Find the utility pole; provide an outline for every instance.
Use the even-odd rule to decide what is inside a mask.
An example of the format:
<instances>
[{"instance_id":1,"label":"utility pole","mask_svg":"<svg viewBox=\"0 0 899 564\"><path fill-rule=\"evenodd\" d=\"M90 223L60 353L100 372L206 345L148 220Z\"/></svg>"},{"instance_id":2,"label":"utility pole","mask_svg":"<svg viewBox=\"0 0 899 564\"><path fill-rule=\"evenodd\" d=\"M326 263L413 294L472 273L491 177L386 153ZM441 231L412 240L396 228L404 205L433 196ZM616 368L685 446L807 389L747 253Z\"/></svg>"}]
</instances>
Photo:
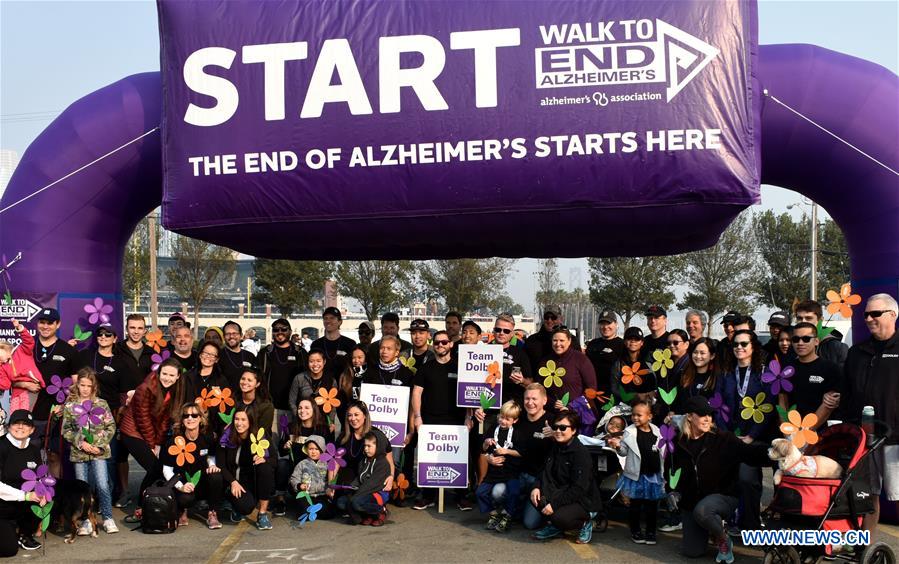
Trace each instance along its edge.
<instances>
[{"instance_id":1,"label":"utility pole","mask_svg":"<svg viewBox=\"0 0 899 564\"><path fill-rule=\"evenodd\" d=\"M811 226L811 265L810 274L811 278L810 283L810 298L813 300L817 300L817 245L818 233L817 210L817 204L812 201Z\"/></svg>"},{"instance_id":2,"label":"utility pole","mask_svg":"<svg viewBox=\"0 0 899 564\"><path fill-rule=\"evenodd\" d=\"M157 245L156 226L157 214L155 210L149 216L148 228L149 240L150 281L150 326L156 329L158 317L157 286Z\"/></svg>"},{"instance_id":3,"label":"utility pole","mask_svg":"<svg viewBox=\"0 0 899 564\"><path fill-rule=\"evenodd\" d=\"M246 310L248 316L251 312L251 290L253 278L248 276L247 281L247 287Z\"/></svg>"}]
</instances>

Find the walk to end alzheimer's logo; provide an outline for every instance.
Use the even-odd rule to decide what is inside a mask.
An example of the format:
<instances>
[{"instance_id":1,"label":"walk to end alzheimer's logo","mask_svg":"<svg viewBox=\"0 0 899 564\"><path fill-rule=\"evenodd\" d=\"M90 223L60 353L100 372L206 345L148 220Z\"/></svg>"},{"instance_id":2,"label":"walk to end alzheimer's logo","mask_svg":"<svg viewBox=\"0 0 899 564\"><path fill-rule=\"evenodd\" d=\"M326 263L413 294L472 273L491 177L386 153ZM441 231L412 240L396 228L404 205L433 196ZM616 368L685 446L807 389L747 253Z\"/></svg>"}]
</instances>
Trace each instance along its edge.
<instances>
[{"instance_id":1,"label":"walk to end alzheimer's logo","mask_svg":"<svg viewBox=\"0 0 899 564\"><path fill-rule=\"evenodd\" d=\"M652 91L664 87L666 102L670 101L720 53L718 49L696 37L659 19L629 20L546 25L538 27L545 47L535 49L536 85L537 89L615 87L615 92L596 91L576 96L547 96L540 100L540 105L588 104L602 106L612 102L637 102L661 100L661 93Z\"/></svg>"}]
</instances>

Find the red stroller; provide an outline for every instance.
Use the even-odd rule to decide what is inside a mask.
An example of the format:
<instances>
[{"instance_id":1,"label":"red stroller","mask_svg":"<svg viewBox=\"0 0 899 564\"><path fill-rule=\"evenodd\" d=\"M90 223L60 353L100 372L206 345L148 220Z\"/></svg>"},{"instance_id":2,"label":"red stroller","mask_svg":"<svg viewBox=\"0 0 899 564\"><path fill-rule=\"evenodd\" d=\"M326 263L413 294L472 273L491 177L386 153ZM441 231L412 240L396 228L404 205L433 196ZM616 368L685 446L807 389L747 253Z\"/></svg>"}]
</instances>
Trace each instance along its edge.
<instances>
[{"instance_id":1,"label":"red stroller","mask_svg":"<svg viewBox=\"0 0 899 564\"><path fill-rule=\"evenodd\" d=\"M871 453L882 446L884 433L868 448L865 431L861 427L851 424L839 424L826 428L820 435L819 442L806 448L805 455L824 455L838 462L843 469L841 479L810 478L784 475L765 514L766 528L771 529L802 529L846 532L861 529L863 516L873 512L873 495L870 490L871 476ZM833 546L770 546L765 548L765 563L797 564L801 562L813 562L824 555L851 562L894 564L896 560L893 550L885 543L873 543L853 552L835 551Z\"/></svg>"}]
</instances>

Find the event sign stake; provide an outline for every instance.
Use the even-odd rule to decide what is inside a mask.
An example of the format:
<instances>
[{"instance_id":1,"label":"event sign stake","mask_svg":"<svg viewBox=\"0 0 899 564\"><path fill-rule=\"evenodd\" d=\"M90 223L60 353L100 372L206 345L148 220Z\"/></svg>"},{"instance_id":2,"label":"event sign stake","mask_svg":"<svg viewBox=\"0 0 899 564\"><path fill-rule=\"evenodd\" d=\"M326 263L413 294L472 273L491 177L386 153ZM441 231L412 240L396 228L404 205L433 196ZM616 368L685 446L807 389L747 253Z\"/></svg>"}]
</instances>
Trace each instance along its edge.
<instances>
[{"instance_id":1,"label":"event sign stake","mask_svg":"<svg viewBox=\"0 0 899 564\"><path fill-rule=\"evenodd\" d=\"M438 512L442 513L444 509L444 488L466 488L468 484L468 428L463 425L426 425L419 427L418 466L418 486L423 487L438 487Z\"/></svg>"}]
</instances>

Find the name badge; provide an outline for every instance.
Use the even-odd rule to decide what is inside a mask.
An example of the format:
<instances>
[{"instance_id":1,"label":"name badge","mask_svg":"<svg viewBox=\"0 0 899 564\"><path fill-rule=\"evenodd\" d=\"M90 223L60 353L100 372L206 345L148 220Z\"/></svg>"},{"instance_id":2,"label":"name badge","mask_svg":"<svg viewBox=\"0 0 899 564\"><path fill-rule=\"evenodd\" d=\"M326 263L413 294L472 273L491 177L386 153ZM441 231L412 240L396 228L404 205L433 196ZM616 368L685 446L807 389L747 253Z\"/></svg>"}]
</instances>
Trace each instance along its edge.
<instances>
[{"instance_id":1,"label":"name badge","mask_svg":"<svg viewBox=\"0 0 899 564\"><path fill-rule=\"evenodd\" d=\"M543 439L544 437L543 433L541 432L537 432L533 433L532 437L538 439Z\"/></svg>"},{"instance_id":2,"label":"name badge","mask_svg":"<svg viewBox=\"0 0 899 564\"><path fill-rule=\"evenodd\" d=\"M248 368L252 367L252 365L251 363L247 361L243 361L242 364L243 367L247 367Z\"/></svg>"},{"instance_id":3,"label":"name badge","mask_svg":"<svg viewBox=\"0 0 899 564\"><path fill-rule=\"evenodd\" d=\"M53 355L52 358L52 360L60 362L63 362L67 359L63 356L59 355Z\"/></svg>"},{"instance_id":4,"label":"name badge","mask_svg":"<svg viewBox=\"0 0 899 564\"><path fill-rule=\"evenodd\" d=\"M288 362L289 361L295 361L296 359L296 357L292 355L291 355L287 357Z\"/></svg>"},{"instance_id":5,"label":"name badge","mask_svg":"<svg viewBox=\"0 0 899 564\"><path fill-rule=\"evenodd\" d=\"M400 380L396 379L392 379L391 382L392 385L403 385L403 382Z\"/></svg>"},{"instance_id":6,"label":"name badge","mask_svg":"<svg viewBox=\"0 0 899 564\"><path fill-rule=\"evenodd\" d=\"M208 449L201 449L199 452L199 456L207 456L208 454Z\"/></svg>"},{"instance_id":7,"label":"name badge","mask_svg":"<svg viewBox=\"0 0 899 564\"><path fill-rule=\"evenodd\" d=\"M111 372L115 372L115 370L112 366L108 365L104 366L104 371Z\"/></svg>"},{"instance_id":8,"label":"name badge","mask_svg":"<svg viewBox=\"0 0 899 564\"><path fill-rule=\"evenodd\" d=\"M458 374L456 373L448 373L448 378L451 379L456 379L458 378Z\"/></svg>"},{"instance_id":9,"label":"name badge","mask_svg":"<svg viewBox=\"0 0 899 564\"><path fill-rule=\"evenodd\" d=\"M30 461L26 463L26 465L29 469L33 469L37 468L37 463Z\"/></svg>"},{"instance_id":10,"label":"name badge","mask_svg":"<svg viewBox=\"0 0 899 564\"><path fill-rule=\"evenodd\" d=\"M609 348L607 347L601 350L602 353L610 353L614 352Z\"/></svg>"},{"instance_id":11,"label":"name badge","mask_svg":"<svg viewBox=\"0 0 899 564\"><path fill-rule=\"evenodd\" d=\"M346 356L347 354L347 352L343 350L339 350L336 352L337 356Z\"/></svg>"},{"instance_id":12,"label":"name badge","mask_svg":"<svg viewBox=\"0 0 899 564\"><path fill-rule=\"evenodd\" d=\"M815 375L811 375L809 378L809 382L812 383L819 384L823 382L824 378L821 376Z\"/></svg>"}]
</instances>

